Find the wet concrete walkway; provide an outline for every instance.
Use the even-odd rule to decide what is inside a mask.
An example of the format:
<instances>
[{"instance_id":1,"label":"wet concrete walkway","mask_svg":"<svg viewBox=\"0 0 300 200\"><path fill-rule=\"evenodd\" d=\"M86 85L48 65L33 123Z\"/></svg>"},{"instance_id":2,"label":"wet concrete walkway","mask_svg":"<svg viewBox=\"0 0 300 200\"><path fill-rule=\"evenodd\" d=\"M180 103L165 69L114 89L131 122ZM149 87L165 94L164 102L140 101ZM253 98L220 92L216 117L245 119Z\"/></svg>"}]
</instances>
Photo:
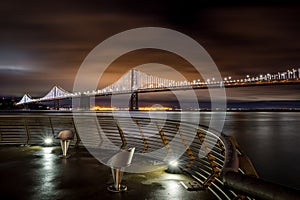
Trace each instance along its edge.
<instances>
[{"instance_id":1,"label":"wet concrete walkway","mask_svg":"<svg viewBox=\"0 0 300 200\"><path fill-rule=\"evenodd\" d=\"M74 199L78 200L89 199L163 199L215 199L214 196L206 191L188 191L178 182L188 180L187 176L167 173L163 170L141 174L125 173L123 178L122 183L128 186L128 191L121 193L112 193L107 191L106 187L114 182L113 181L110 168L100 163L90 155L88 151L83 148L70 149L71 156L68 160L59 158L61 151L59 147L39 147L35 146L29 147L22 147L0 146L0 200L7 200L20 199L39 200Z\"/></svg>"}]
</instances>

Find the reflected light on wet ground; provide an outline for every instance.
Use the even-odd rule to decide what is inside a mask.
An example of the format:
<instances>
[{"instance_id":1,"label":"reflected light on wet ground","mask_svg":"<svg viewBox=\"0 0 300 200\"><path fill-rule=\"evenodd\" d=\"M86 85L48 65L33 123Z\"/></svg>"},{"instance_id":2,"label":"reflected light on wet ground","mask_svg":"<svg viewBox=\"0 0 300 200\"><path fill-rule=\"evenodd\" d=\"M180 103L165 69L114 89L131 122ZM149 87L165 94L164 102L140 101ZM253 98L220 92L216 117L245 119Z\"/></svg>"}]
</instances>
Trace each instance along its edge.
<instances>
[{"instance_id":1,"label":"reflected light on wet ground","mask_svg":"<svg viewBox=\"0 0 300 200\"><path fill-rule=\"evenodd\" d=\"M44 156L43 154L44 166L43 170L45 171L45 175L47 176L52 173L53 169L54 154L53 156L52 151L53 148L51 147L45 147L44 149L43 147Z\"/></svg>"},{"instance_id":2,"label":"reflected light on wet ground","mask_svg":"<svg viewBox=\"0 0 300 200\"><path fill-rule=\"evenodd\" d=\"M62 153L60 147L0 147L0 178L1 176L0 189L1 199L66 199L77 200L87 199L91 200L96 199L214 199L216 198L206 191L188 191L181 186L179 182L188 178L184 175L172 174L167 173L163 170L146 173L124 173L122 183L128 187L128 191L116 194L106 190L107 186L113 183L113 180L110 168L100 163L89 154L84 148L70 149L71 158L67 159L63 159L59 157Z\"/></svg>"},{"instance_id":3,"label":"reflected light on wet ground","mask_svg":"<svg viewBox=\"0 0 300 200\"><path fill-rule=\"evenodd\" d=\"M38 185L34 188L35 190L32 197L33 199L37 199L41 198L50 199L55 197L55 186L56 188L55 178L58 174L58 169L54 166L56 158L57 160L57 155L53 154L54 147L45 147L40 150L37 155L39 156L40 162L39 162L41 166L40 167L36 169Z\"/></svg>"},{"instance_id":4,"label":"reflected light on wet ground","mask_svg":"<svg viewBox=\"0 0 300 200\"><path fill-rule=\"evenodd\" d=\"M166 181L164 181L166 188L169 192L169 197L172 198L172 199L181 197L184 198L181 193L180 190L182 186L178 183L182 180L185 180L180 175L168 174L167 175Z\"/></svg>"}]
</instances>

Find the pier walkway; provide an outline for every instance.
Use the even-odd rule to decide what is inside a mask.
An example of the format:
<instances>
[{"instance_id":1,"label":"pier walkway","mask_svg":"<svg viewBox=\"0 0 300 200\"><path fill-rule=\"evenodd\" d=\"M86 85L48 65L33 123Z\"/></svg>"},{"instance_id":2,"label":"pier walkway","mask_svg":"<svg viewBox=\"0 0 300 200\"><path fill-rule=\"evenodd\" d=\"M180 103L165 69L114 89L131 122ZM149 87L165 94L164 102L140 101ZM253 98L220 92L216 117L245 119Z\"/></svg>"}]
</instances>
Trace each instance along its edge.
<instances>
[{"instance_id":1,"label":"pier walkway","mask_svg":"<svg viewBox=\"0 0 300 200\"><path fill-rule=\"evenodd\" d=\"M60 199L77 200L87 199L91 200L95 199L206 199L204 200L217 199L209 191L187 191L179 182L189 180L189 177L183 175L167 173L163 170L141 174L125 173L122 182L128 186L128 191L120 193L112 193L107 190L107 186L113 183L113 180L110 168L102 164L90 155L88 151L83 147L77 148L70 147L69 152L72 156L68 159L60 159L61 151L60 147L21 146L7 146L5 145L0 147L0 175L1 179L0 190L1 199L7 199L12 200L17 199L27 200Z\"/></svg>"}]
</instances>

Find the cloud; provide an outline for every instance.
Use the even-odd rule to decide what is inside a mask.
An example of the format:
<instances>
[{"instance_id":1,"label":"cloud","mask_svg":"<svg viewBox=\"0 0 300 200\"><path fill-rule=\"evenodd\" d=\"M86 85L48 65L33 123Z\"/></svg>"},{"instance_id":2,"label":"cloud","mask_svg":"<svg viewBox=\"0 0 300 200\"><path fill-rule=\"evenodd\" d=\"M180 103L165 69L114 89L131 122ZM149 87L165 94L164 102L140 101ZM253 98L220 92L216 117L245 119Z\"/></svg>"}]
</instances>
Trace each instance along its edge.
<instances>
[{"instance_id":1,"label":"cloud","mask_svg":"<svg viewBox=\"0 0 300 200\"><path fill-rule=\"evenodd\" d=\"M107 38L122 31L133 28L149 26L158 26L174 29L192 37L203 45L216 63L223 76L243 77L247 74L252 75L282 71L294 66L299 66L300 41L296 38L300 35L300 6L288 4L282 6L265 4L265 5L246 6L241 3L237 5L223 3L219 5L212 3L206 3L199 7L190 3L156 2L147 3L139 1L84 1L80 0L75 2L64 0L58 2L30 0L24 2L12 0L0 2L0 71L1 95L13 95L22 96L24 92L29 92L36 96L42 96L55 84L59 85L68 90L72 90L74 78L81 63L88 54L94 47ZM128 66L143 64L142 61L157 61L161 59L163 64L177 65L176 69L183 73L192 80L196 78L192 70L187 67L186 63L160 52L147 52L148 60L141 56L147 53L143 52L132 55L128 54L126 59L121 59L115 63L107 73L107 78L103 79L103 85L107 85L125 73ZM270 94L273 98L296 98L298 94L290 95L281 93L282 89L278 89L279 92ZM261 98L260 94L265 90L256 89L246 95L252 98ZM237 89L229 93L234 99L245 98L238 95Z\"/></svg>"},{"instance_id":2,"label":"cloud","mask_svg":"<svg viewBox=\"0 0 300 200\"><path fill-rule=\"evenodd\" d=\"M12 72L28 72L33 71L33 69L29 67L21 66L14 66L0 65L0 71L1 73Z\"/></svg>"}]
</instances>

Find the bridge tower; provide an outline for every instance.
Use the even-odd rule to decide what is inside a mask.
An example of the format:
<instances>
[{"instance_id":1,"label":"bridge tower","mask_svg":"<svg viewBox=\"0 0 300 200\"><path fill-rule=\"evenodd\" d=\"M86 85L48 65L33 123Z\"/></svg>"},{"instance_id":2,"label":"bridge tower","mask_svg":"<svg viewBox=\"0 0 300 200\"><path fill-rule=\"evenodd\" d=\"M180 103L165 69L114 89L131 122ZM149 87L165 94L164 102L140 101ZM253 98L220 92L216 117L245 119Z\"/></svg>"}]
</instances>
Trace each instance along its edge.
<instances>
[{"instance_id":1,"label":"bridge tower","mask_svg":"<svg viewBox=\"0 0 300 200\"><path fill-rule=\"evenodd\" d=\"M137 92L133 92L131 95L130 100L130 105L129 110L131 111L135 111L139 110L138 103L138 94Z\"/></svg>"},{"instance_id":2,"label":"bridge tower","mask_svg":"<svg viewBox=\"0 0 300 200\"><path fill-rule=\"evenodd\" d=\"M138 89L138 80L137 71L133 69L131 71L131 91L132 93L130 99L129 106L129 110L132 111L137 111L139 109L138 104L138 92L135 92L136 89Z\"/></svg>"}]
</instances>

